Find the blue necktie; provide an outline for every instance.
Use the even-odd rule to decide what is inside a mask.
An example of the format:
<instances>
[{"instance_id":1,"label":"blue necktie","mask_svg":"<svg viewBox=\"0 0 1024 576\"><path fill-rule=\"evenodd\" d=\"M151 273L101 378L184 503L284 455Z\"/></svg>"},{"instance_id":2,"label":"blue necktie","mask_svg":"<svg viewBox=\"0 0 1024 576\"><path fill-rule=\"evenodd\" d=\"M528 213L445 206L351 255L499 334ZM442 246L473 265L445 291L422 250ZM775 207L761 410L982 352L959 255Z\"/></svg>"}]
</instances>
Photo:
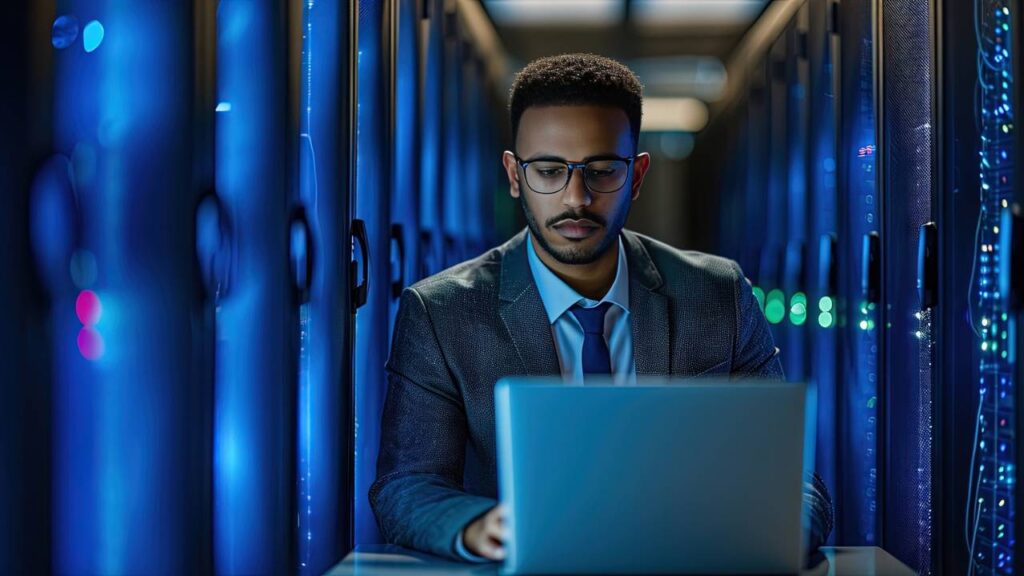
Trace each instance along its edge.
<instances>
[{"instance_id":1,"label":"blue necktie","mask_svg":"<svg viewBox=\"0 0 1024 576\"><path fill-rule=\"evenodd\" d=\"M584 331L584 338L582 352L583 375L592 374L611 374L610 357L609 350L604 337L604 322L605 314L612 304L605 302L594 308L585 308L577 304L572 307L571 311L581 325Z\"/></svg>"}]
</instances>

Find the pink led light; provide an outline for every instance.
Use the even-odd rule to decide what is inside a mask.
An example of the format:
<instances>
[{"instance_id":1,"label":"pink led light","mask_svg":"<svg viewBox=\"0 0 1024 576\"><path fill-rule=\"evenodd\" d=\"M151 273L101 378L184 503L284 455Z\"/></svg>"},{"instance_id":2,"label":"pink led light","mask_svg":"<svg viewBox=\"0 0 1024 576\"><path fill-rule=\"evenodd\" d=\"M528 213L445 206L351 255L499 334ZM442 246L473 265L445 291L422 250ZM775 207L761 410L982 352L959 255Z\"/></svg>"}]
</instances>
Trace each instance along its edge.
<instances>
[{"instance_id":1,"label":"pink led light","mask_svg":"<svg viewBox=\"0 0 1024 576\"><path fill-rule=\"evenodd\" d=\"M103 356L105 349L104 341L98 331L90 327L83 327L80 331L77 338L77 344L80 352L85 359L94 361Z\"/></svg>"},{"instance_id":2,"label":"pink led light","mask_svg":"<svg viewBox=\"0 0 1024 576\"><path fill-rule=\"evenodd\" d=\"M87 326L93 326L99 321L102 312L102 308L100 300L96 293L90 290L84 290L78 296L75 304L76 314L83 325Z\"/></svg>"}]
</instances>

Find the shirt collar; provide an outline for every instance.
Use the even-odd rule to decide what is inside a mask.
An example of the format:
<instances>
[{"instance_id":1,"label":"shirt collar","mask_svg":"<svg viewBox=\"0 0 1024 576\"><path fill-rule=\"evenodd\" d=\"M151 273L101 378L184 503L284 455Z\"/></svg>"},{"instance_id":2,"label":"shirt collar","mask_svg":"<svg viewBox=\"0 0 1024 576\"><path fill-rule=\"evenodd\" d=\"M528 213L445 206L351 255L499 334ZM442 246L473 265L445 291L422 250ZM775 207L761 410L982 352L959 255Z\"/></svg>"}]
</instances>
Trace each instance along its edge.
<instances>
[{"instance_id":1,"label":"shirt collar","mask_svg":"<svg viewBox=\"0 0 1024 576\"><path fill-rule=\"evenodd\" d=\"M570 308L581 301L585 303L593 302L583 297L561 279L543 263L535 252L531 237L528 233L526 240L529 266L551 325ZM618 239L618 255L616 275L612 285L602 299L597 304L608 302L618 306L625 312L629 312L629 278L624 246L620 235Z\"/></svg>"}]
</instances>

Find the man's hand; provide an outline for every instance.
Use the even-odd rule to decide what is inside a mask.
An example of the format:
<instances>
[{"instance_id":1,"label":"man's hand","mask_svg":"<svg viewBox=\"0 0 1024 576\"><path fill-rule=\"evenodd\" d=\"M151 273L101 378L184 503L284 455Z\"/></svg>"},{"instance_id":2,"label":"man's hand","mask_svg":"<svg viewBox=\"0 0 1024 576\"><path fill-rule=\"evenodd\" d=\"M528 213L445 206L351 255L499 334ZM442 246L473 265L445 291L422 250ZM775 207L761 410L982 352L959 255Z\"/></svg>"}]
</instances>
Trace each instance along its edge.
<instances>
[{"instance_id":1,"label":"man's hand","mask_svg":"<svg viewBox=\"0 0 1024 576\"><path fill-rule=\"evenodd\" d=\"M469 524L463 531L463 544L470 553L490 560L499 561L505 559L504 539L505 541L504 508L500 505L495 507Z\"/></svg>"}]
</instances>

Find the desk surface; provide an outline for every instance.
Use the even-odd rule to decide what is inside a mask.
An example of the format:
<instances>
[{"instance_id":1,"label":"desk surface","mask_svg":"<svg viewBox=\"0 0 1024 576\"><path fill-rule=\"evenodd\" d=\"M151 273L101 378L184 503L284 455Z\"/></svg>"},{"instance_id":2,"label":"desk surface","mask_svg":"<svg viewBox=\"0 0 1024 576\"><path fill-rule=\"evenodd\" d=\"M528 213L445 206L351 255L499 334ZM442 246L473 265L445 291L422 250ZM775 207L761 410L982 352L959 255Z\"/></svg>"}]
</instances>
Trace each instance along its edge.
<instances>
[{"instance_id":1,"label":"desk surface","mask_svg":"<svg viewBox=\"0 0 1024 576\"><path fill-rule=\"evenodd\" d=\"M498 575L498 564L479 565L450 562L440 558L391 545L364 545L357 548L325 574L333 576L368 574L384 576L429 575ZM882 549L875 547L826 547L821 549L826 559L817 566L803 573L807 576L913 576L914 572Z\"/></svg>"}]
</instances>

